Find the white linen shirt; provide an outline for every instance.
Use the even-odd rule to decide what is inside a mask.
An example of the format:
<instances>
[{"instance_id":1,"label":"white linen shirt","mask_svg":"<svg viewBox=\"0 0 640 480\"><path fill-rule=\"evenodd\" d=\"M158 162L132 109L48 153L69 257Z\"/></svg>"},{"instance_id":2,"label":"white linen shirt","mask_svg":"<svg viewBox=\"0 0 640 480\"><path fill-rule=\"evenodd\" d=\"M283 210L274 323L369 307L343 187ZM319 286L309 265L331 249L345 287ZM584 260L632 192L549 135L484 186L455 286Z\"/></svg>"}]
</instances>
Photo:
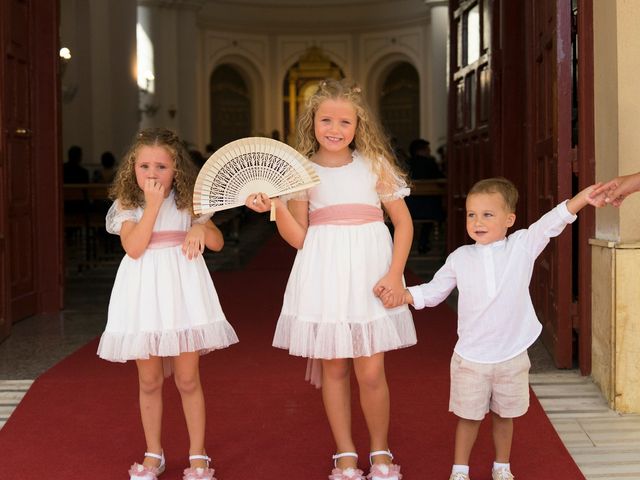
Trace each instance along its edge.
<instances>
[{"instance_id":1,"label":"white linen shirt","mask_svg":"<svg viewBox=\"0 0 640 480\"><path fill-rule=\"evenodd\" d=\"M535 260L552 238L560 234L568 223L572 223L577 217L568 211L565 200L526 229L518 230L506 238L487 245L476 244L462 246L449 255L443 267L438 270L430 282L409 288L416 309L437 305L445 299L456 286L459 290L458 307L458 340L453 350L464 359L479 363L497 363L511 359L526 350L540 334L542 327L536 316L530 296L529 287Z\"/></svg>"}]
</instances>

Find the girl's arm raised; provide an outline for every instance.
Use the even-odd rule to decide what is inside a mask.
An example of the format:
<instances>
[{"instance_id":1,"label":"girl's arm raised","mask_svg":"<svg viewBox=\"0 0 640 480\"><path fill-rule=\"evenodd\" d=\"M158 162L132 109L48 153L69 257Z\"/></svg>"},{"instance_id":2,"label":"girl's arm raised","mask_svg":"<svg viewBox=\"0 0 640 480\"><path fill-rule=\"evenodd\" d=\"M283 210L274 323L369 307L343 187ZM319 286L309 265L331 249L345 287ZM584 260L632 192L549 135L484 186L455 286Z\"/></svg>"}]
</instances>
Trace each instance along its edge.
<instances>
[{"instance_id":1,"label":"girl's arm raised","mask_svg":"<svg viewBox=\"0 0 640 480\"><path fill-rule=\"evenodd\" d=\"M388 273L384 277L378 281L374 287L374 293L379 297L383 295L388 299L390 304L397 305L401 304L404 299L404 285L402 279L403 273L410 250L413 237L413 223L408 209L403 199L398 199L384 202L384 206L394 226L394 237L392 258Z\"/></svg>"},{"instance_id":2,"label":"girl's arm raised","mask_svg":"<svg viewBox=\"0 0 640 480\"><path fill-rule=\"evenodd\" d=\"M245 205L252 210L263 213L270 210L272 201L276 209L276 222L278 230L283 239L292 246L297 249L302 249L308 226L308 201L296 200L292 200L286 203L278 198L270 199L262 193L248 195Z\"/></svg>"},{"instance_id":3,"label":"girl's arm raised","mask_svg":"<svg viewBox=\"0 0 640 480\"><path fill-rule=\"evenodd\" d=\"M121 243L127 255L135 259L139 258L145 251L150 241L156 219L164 198L164 188L160 183L147 179L144 186L145 206L141 219L138 223L127 221L124 222L120 231Z\"/></svg>"}]
</instances>

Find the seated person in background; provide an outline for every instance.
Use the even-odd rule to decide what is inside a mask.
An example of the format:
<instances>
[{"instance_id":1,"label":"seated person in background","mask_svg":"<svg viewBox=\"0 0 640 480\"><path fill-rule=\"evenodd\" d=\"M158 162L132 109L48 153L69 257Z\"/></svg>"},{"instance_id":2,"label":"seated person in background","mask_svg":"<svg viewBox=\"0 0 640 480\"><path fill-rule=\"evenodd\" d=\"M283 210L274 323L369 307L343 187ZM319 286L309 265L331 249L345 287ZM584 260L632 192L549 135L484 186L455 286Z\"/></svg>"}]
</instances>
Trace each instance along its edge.
<instances>
[{"instance_id":1,"label":"seated person in background","mask_svg":"<svg viewBox=\"0 0 640 480\"><path fill-rule=\"evenodd\" d=\"M397 137L391 137L390 140L390 145L399 165L405 170L409 167L409 157L402 147L399 145Z\"/></svg>"},{"instance_id":2,"label":"seated person in background","mask_svg":"<svg viewBox=\"0 0 640 480\"><path fill-rule=\"evenodd\" d=\"M81 147L74 145L69 148L68 153L68 160L63 167L63 183L89 183L89 171L80 165L82 158L82 151Z\"/></svg>"},{"instance_id":3,"label":"seated person in background","mask_svg":"<svg viewBox=\"0 0 640 480\"><path fill-rule=\"evenodd\" d=\"M445 210L443 206L443 198L440 196L415 196L411 195L405 199L413 220L433 220L433 222L427 222L423 223L419 232L418 243L418 252L422 254L430 250L430 239L434 224L443 222L445 218ZM445 178L438 165L436 160L431 154L429 141L422 139L415 139L410 145L409 173L411 180L434 179Z\"/></svg>"},{"instance_id":4,"label":"seated person in background","mask_svg":"<svg viewBox=\"0 0 640 480\"><path fill-rule=\"evenodd\" d=\"M94 172L93 181L97 183L103 183L108 184L112 183L116 170L115 166L116 162L115 156L109 151L104 151L101 156L101 168Z\"/></svg>"},{"instance_id":5,"label":"seated person in background","mask_svg":"<svg viewBox=\"0 0 640 480\"><path fill-rule=\"evenodd\" d=\"M409 172L411 179L433 179L444 178L444 176L438 165L436 158L431 153L430 144L427 140L421 139L417 139L412 141L409 147L410 154L409 165Z\"/></svg>"}]
</instances>

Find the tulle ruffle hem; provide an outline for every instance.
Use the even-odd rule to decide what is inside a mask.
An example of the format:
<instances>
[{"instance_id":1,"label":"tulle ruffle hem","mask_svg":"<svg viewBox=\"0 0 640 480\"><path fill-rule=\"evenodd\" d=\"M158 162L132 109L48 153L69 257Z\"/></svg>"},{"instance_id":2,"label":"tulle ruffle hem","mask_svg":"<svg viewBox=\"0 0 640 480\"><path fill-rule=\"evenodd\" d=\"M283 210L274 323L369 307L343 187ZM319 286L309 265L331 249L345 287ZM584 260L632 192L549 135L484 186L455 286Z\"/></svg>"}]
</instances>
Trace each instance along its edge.
<instances>
[{"instance_id":1,"label":"tulle ruffle hem","mask_svg":"<svg viewBox=\"0 0 640 480\"><path fill-rule=\"evenodd\" d=\"M151 356L167 357L176 356L184 352L198 352L202 355L214 350L225 348L239 341L231 325L225 321L219 321L199 326L194 326L187 329L147 332L123 333L106 331L102 334L97 352L100 358L111 361L120 362L137 359L147 359Z\"/></svg>"},{"instance_id":2,"label":"tulle ruffle hem","mask_svg":"<svg viewBox=\"0 0 640 480\"><path fill-rule=\"evenodd\" d=\"M368 322L331 322L320 319L303 319L294 315L281 314L276 329L273 342L274 347L287 349L291 355L320 359L349 358L373 355L377 353L407 347L413 345L417 342L415 328L410 311L406 307L388 311L387 316Z\"/></svg>"}]
</instances>

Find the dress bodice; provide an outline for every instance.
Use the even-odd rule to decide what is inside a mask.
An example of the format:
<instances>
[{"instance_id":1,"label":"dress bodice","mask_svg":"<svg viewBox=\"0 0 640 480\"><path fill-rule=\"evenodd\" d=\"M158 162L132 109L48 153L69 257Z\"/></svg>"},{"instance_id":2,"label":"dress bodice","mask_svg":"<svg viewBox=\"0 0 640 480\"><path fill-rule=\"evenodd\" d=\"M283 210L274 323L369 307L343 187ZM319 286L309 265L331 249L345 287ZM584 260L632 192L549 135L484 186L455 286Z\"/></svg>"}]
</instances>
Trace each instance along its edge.
<instances>
[{"instance_id":1,"label":"dress bodice","mask_svg":"<svg viewBox=\"0 0 640 480\"><path fill-rule=\"evenodd\" d=\"M345 204L365 204L380 207L380 200L376 189L377 177L371 169L367 161L354 150L351 163L338 167L325 167L315 164L314 166L322 182L309 190L309 207L310 211L332 205Z\"/></svg>"}]
</instances>

